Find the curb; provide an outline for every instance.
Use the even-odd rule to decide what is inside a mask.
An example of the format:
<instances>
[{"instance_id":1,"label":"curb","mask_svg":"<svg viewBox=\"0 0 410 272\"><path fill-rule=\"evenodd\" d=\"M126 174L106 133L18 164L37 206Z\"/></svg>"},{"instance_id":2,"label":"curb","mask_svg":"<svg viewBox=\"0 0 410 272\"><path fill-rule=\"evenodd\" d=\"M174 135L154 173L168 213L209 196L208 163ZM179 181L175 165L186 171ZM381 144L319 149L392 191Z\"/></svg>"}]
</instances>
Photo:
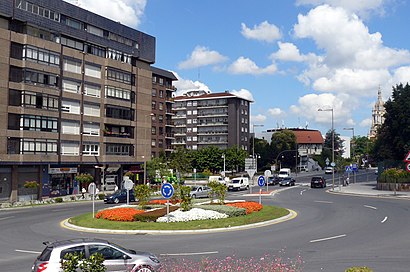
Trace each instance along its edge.
<instances>
[{"instance_id":1,"label":"curb","mask_svg":"<svg viewBox=\"0 0 410 272\"><path fill-rule=\"evenodd\" d=\"M172 235L195 234L202 234L220 232L234 231L243 230L266 226L281 223L293 219L298 215L294 210L286 209L289 211L288 215L272 220L257 223L231 227L225 228L208 229L194 230L122 230L102 229L98 229L82 227L74 225L68 222L70 218L63 220L60 224L60 226L67 229L75 231L95 233L112 234L130 234L134 235L138 234L153 235Z\"/></svg>"},{"instance_id":2,"label":"curb","mask_svg":"<svg viewBox=\"0 0 410 272\"><path fill-rule=\"evenodd\" d=\"M410 200L410 197L408 196L401 196L403 197L398 196L381 194L373 195L368 194L364 194L348 192L341 192L331 191L331 189L330 189L326 191L327 193L339 195L345 195L358 197L377 198L389 199L404 200Z\"/></svg>"}]
</instances>

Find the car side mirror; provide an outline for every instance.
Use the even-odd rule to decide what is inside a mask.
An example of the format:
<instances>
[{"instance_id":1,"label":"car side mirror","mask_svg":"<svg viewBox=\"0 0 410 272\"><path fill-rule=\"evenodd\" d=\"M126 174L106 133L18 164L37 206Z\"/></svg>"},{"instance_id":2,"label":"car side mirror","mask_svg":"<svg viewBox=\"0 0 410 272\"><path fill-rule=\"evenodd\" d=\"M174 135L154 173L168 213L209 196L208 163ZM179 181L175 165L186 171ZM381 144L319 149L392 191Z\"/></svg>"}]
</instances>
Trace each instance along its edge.
<instances>
[{"instance_id":1,"label":"car side mirror","mask_svg":"<svg viewBox=\"0 0 410 272\"><path fill-rule=\"evenodd\" d=\"M124 260L131 259L131 257L127 256L129 255L124 254L123 257Z\"/></svg>"}]
</instances>

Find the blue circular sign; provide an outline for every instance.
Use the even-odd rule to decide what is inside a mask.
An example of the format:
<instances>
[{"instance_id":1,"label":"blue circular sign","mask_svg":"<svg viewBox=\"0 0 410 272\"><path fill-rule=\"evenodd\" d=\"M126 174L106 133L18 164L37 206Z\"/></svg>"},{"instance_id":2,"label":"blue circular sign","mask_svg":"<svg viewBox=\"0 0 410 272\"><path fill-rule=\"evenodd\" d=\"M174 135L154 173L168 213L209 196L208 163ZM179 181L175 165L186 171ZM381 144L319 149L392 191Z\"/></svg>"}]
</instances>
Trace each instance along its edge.
<instances>
[{"instance_id":1,"label":"blue circular sign","mask_svg":"<svg viewBox=\"0 0 410 272\"><path fill-rule=\"evenodd\" d=\"M161 187L161 193L164 198L168 198L172 197L173 193L174 195L174 190L173 186L169 183L164 183Z\"/></svg>"},{"instance_id":2,"label":"blue circular sign","mask_svg":"<svg viewBox=\"0 0 410 272\"><path fill-rule=\"evenodd\" d=\"M258 185L261 187L265 186L265 180L264 175L263 177L262 175L258 177Z\"/></svg>"}]
</instances>

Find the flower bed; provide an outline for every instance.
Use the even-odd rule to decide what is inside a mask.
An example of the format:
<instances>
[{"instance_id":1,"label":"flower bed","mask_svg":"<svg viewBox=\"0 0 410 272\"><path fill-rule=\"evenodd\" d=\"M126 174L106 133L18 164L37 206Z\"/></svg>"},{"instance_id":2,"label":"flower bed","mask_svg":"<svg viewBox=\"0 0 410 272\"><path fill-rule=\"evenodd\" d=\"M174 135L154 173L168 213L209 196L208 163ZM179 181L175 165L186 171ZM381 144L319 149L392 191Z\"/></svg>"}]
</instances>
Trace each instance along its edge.
<instances>
[{"instance_id":1,"label":"flower bed","mask_svg":"<svg viewBox=\"0 0 410 272\"><path fill-rule=\"evenodd\" d=\"M134 208L128 207L121 207L119 208L115 208L107 209L99 211L96 215L96 218L99 219L101 218L113 221L130 221L128 222L134 221L134 216L137 214L144 213L144 210L139 210Z\"/></svg>"},{"instance_id":2,"label":"flower bed","mask_svg":"<svg viewBox=\"0 0 410 272\"><path fill-rule=\"evenodd\" d=\"M196 220L200 220L219 219L226 218L229 216L228 215L214 211L201 209L199 208L194 208L192 209L184 212L180 210L177 210L173 212L169 213L169 222L184 222ZM167 216L163 216L163 217L158 218L156 222L167 222Z\"/></svg>"},{"instance_id":3,"label":"flower bed","mask_svg":"<svg viewBox=\"0 0 410 272\"><path fill-rule=\"evenodd\" d=\"M153 199L155 200L150 200L148 203L148 205L166 205L167 201L168 200L162 199ZM180 202L179 201L178 201L169 200L170 205L171 204L175 204Z\"/></svg>"},{"instance_id":4,"label":"flower bed","mask_svg":"<svg viewBox=\"0 0 410 272\"><path fill-rule=\"evenodd\" d=\"M253 212L260 211L263 207L264 206L256 202L238 202L234 203L229 203L224 205L231 206L241 208L245 208L246 210L246 214L249 214Z\"/></svg>"}]
</instances>

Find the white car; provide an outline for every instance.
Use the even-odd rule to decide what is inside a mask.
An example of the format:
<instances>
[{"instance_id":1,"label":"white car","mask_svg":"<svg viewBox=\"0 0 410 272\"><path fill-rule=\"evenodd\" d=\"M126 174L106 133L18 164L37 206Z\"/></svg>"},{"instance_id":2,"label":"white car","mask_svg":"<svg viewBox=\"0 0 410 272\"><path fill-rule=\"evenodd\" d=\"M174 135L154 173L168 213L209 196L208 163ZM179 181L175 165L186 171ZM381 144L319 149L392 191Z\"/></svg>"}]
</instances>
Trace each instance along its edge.
<instances>
[{"instance_id":1,"label":"white car","mask_svg":"<svg viewBox=\"0 0 410 272\"><path fill-rule=\"evenodd\" d=\"M333 167L326 167L325 170L325 174L332 174L333 172Z\"/></svg>"},{"instance_id":2,"label":"white car","mask_svg":"<svg viewBox=\"0 0 410 272\"><path fill-rule=\"evenodd\" d=\"M239 177L237 178L233 178L228 184L228 190L239 190L237 191L243 190L247 190L249 187L249 179L246 177Z\"/></svg>"}]
</instances>

